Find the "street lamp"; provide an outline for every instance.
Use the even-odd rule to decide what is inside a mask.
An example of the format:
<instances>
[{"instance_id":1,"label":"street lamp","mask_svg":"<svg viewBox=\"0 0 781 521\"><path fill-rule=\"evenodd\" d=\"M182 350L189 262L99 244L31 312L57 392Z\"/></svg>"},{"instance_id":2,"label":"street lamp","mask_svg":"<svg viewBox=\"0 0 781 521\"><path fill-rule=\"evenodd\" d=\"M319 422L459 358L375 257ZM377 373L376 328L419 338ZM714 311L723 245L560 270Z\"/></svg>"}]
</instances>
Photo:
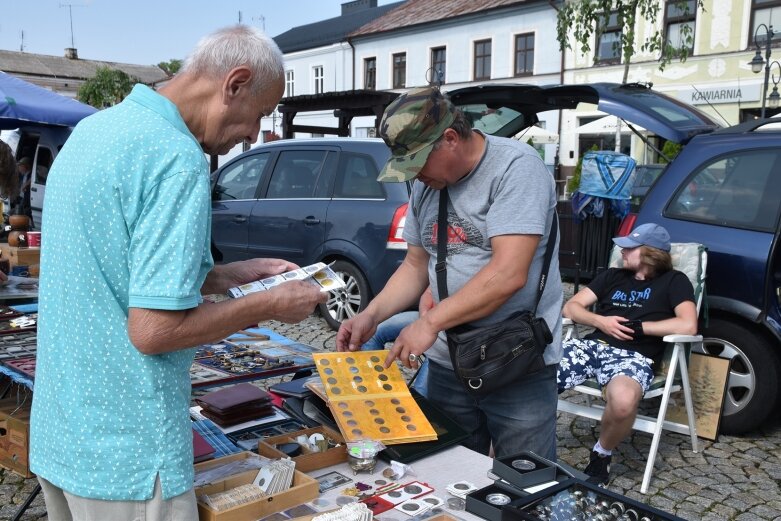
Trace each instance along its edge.
<instances>
[{"instance_id":1,"label":"street lamp","mask_svg":"<svg viewBox=\"0 0 781 521\"><path fill-rule=\"evenodd\" d=\"M771 79L774 85L771 93L768 97L767 100L769 108L773 109L777 109L781 101L781 95L778 90L778 83L781 82L781 63L776 60L771 63L770 67L771 69L776 66L780 75L776 76L775 72L771 72Z\"/></svg>"},{"instance_id":2,"label":"street lamp","mask_svg":"<svg viewBox=\"0 0 781 521\"><path fill-rule=\"evenodd\" d=\"M763 23L758 25L755 31L754 38L754 44L756 48L756 52L754 57L749 63L753 72L757 73L761 71L764 64L765 74L762 95L761 118L765 118L765 108L770 72L770 66L771 46L774 33L772 25L768 26ZM763 60L760 46L758 40L759 32L762 27L765 31L765 56Z\"/></svg>"}]
</instances>

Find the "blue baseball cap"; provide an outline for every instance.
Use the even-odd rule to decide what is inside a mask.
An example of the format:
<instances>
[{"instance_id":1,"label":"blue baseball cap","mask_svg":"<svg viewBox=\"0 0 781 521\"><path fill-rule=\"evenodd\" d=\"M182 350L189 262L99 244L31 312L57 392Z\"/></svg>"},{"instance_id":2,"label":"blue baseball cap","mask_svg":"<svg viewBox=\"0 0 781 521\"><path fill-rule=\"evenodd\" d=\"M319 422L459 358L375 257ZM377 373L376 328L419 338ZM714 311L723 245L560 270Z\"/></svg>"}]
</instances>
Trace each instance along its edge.
<instances>
[{"instance_id":1,"label":"blue baseball cap","mask_svg":"<svg viewBox=\"0 0 781 521\"><path fill-rule=\"evenodd\" d=\"M641 225L636 228L627 236L613 238L613 242L618 246L622 248L633 248L644 245L669 252L671 248L670 235L664 227L653 223L650 223Z\"/></svg>"}]
</instances>

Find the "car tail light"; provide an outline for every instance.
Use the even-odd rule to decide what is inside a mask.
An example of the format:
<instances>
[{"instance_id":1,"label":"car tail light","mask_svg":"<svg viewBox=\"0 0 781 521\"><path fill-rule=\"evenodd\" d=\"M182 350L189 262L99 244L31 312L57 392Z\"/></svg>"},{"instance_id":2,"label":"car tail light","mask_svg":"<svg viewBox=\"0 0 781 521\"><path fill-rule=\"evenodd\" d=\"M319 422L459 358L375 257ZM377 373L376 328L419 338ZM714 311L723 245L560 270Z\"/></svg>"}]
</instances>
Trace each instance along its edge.
<instances>
[{"instance_id":1,"label":"car tail light","mask_svg":"<svg viewBox=\"0 0 781 521\"><path fill-rule=\"evenodd\" d=\"M407 244L402 237L405 223L408 206L407 202L395 210L389 233L387 244L387 249L396 249L407 250Z\"/></svg>"},{"instance_id":2,"label":"car tail light","mask_svg":"<svg viewBox=\"0 0 781 521\"><path fill-rule=\"evenodd\" d=\"M628 213L624 218L619 226L616 236L620 237L629 235L629 234L634 227L637 219L637 213Z\"/></svg>"}]
</instances>

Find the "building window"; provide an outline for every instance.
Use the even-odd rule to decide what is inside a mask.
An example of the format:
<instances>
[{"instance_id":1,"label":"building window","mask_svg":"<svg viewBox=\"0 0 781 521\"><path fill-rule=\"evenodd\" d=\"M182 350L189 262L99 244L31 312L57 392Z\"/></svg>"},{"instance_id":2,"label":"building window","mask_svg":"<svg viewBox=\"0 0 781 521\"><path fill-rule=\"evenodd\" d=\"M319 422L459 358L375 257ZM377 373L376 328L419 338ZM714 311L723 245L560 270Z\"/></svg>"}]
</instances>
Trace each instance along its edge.
<instances>
[{"instance_id":1,"label":"building window","mask_svg":"<svg viewBox=\"0 0 781 521\"><path fill-rule=\"evenodd\" d=\"M294 70L289 70L285 72L285 97L295 96L294 85Z\"/></svg>"},{"instance_id":2,"label":"building window","mask_svg":"<svg viewBox=\"0 0 781 521\"><path fill-rule=\"evenodd\" d=\"M364 88L368 90L376 90L376 57L364 59Z\"/></svg>"},{"instance_id":3,"label":"building window","mask_svg":"<svg viewBox=\"0 0 781 521\"><path fill-rule=\"evenodd\" d=\"M474 80L483 80L490 79L491 75L491 40L486 40L476 41L474 44Z\"/></svg>"},{"instance_id":4,"label":"building window","mask_svg":"<svg viewBox=\"0 0 781 521\"><path fill-rule=\"evenodd\" d=\"M694 36L696 12L696 0L668 0L665 6L665 44L676 49L686 48L688 56L693 53L694 45Z\"/></svg>"},{"instance_id":5,"label":"building window","mask_svg":"<svg viewBox=\"0 0 781 521\"><path fill-rule=\"evenodd\" d=\"M534 49L535 37L533 33L515 35L515 63L514 76L521 76L532 75L534 68Z\"/></svg>"},{"instance_id":6,"label":"building window","mask_svg":"<svg viewBox=\"0 0 781 521\"><path fill-rule=\"evenodd\" d=\"M314 94L322 94L324 91L324 77L323 66L316 66L313 68L314 84Z\"/></svg>"},{"instance_id":7,"label":"building window","mask_svg":"<svg viewBox=\"0 0 781 521\"><path fill-rule=\"evenodd\" d=\"M446 48L444 47L431 48L431 70L432 68L431 81L432 84L444 84L446 80Z\"/></svg>"},{"instance_id":8,"label":"building window","mask_svg":"<svg viewBox=\"0 0 781 521\"><path fill-rule=\"evenodd\" d=\"M392 77L393 79L392 88L405 88L406 84L406 53L393 54L393 72Z\"/></svg>"},{"instance_id":9,"label":"building window","mask_svg":"<svg viewBox=\"0 0 781 521\"><path fill-rule=\"evenodd\" d=\"M598 63L609 64L616 64L621 62L621 47L622 25L618 19L618 13L614 11L607 15L603 16L602 20L598 24L598 40L596 60Z\"/></svg>"},{"instance_id":10,"label":"building window","mask_svg":"<svg viewBox=\"0 0 781 521\"><path fill-rule=\"evenodd\" d=\"M757 41L762 47L765 43L765 37L766 33L763 29L756 33L756 29L761 23L768 27L774 25L776 33L781 27L781 0L752 0L752 20L751 31L749 35L749 47L753 49L754 43L754 35L757 34ZM773 46L778 46L779 42L775 40Z\"/></svg>"}]
</instances>

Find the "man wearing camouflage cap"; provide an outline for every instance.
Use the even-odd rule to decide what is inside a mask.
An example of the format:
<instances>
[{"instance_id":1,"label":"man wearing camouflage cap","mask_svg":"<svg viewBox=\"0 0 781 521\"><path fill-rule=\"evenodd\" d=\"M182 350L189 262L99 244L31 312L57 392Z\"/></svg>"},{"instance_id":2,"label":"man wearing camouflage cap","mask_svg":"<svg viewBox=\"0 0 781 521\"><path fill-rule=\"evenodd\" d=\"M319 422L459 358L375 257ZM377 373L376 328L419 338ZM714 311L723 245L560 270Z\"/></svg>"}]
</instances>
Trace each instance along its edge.
<instances>
[{"instance_id":1,"label":"man wearing camouflage cap","mask_svg":"<svg viewBox=\"0 0 781 521\"><path fill-rule=\"evenodd\" d=\"M556 202L554 181L537 153L527 145L514 140L489 136L472 129L463 114L435 87L411 90L398 98L386 109L379 132L393 153L378 179L385 182L420 181L414 184L403 235L409 246L407 257L391 279L362 313L343 323L336 338L338 351L356 350L371 337L379 322L414 305L429 284L438 302L436 265L439 192L446 187L449 198L448 208L447 281L449 296L401 331L386 360L387 366L397 357L406 367L415 367L425 351L429 364L428 399L446 411L472 435L465 445L486 455L492 445L498 458L529 450L549 458L555 458L556 392L556 366L561 356L561 318L562 291L558 261L558 244L554 249L547 282L538 309L553 333L554 341L545 349L546 368L477 400L465 391L453 372L445 335L447 329L466 323L479 326L500 322L516 311L533 308Z\"/></svg>"}]
</instances>

